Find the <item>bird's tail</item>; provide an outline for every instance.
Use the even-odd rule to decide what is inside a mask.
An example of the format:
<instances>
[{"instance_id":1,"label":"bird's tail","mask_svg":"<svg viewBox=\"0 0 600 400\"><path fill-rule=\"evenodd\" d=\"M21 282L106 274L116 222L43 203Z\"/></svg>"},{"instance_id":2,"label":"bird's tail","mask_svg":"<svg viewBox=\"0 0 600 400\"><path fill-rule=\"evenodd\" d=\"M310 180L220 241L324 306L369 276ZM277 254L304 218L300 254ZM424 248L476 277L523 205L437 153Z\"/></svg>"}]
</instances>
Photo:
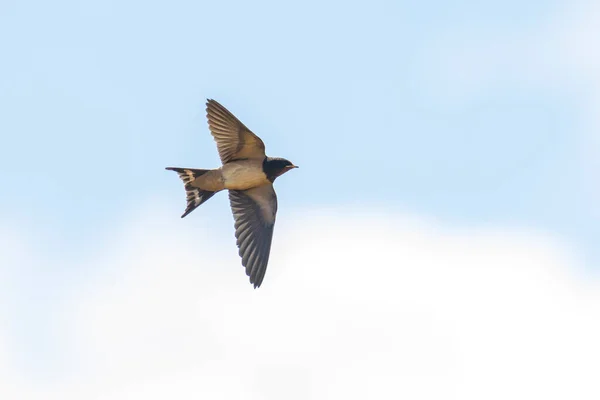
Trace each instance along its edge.
<instances>
[{"instance_id":1,"label":"bird's tail","mask_svg":"<svg viewBox=\"0 0 600 400\"><path fill-rule=\"evenodd\" d=\"M183 181L186 192L187 206L184 213L181 217L182 218L186 216L213 196L217 192L202 190L190 184L198 177L211 170L203 169L196 169L184 168L168 167L167 170L171 170L177 172L179 176Z\"/></svg>"}]
</instances>

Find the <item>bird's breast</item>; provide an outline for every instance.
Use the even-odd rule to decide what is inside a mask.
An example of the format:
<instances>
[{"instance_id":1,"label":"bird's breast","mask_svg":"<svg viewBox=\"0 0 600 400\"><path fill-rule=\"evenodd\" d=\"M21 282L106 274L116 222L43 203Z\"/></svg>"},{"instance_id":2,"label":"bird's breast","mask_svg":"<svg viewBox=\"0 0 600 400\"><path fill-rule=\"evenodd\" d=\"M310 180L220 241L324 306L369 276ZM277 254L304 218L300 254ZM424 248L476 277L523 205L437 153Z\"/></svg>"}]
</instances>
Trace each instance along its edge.
<instances>
[{"instance_id":1,"label":"bird's breast","mask_svg":"<svg viewBox=\"0 0 600 400\"><path fill-rule=\"evenodd\" d=\"M246 190L269 182L262 168L262 161L252 160L242 160L228 163L222 166L222 175L224 180L225 188L233 190Z\"/></svg>"}]
</instances>

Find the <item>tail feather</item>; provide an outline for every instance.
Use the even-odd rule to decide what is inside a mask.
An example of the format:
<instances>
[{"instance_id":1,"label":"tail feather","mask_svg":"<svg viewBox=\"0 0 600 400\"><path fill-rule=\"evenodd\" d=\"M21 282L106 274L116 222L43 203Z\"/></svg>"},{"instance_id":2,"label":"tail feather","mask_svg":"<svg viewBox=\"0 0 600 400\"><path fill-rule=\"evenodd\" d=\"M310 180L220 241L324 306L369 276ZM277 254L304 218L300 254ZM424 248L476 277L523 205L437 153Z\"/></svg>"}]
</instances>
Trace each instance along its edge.
<instances>
[{"instance_id":1,"label":"tail feather","mask_svg":"<svg viewBox=\"0 0 600 400\"><path fill-rule=\"evenodd\" d=\"M183 181L186 192L186 196L187 206L181 218L183 218L209 199L213 196L216 192L202 190L190 184L198 177L211 170L201 169L180 168L172 167L168 167L167 170L171 170L177 172L182 181Z\"/></svg>"}]
</instances>

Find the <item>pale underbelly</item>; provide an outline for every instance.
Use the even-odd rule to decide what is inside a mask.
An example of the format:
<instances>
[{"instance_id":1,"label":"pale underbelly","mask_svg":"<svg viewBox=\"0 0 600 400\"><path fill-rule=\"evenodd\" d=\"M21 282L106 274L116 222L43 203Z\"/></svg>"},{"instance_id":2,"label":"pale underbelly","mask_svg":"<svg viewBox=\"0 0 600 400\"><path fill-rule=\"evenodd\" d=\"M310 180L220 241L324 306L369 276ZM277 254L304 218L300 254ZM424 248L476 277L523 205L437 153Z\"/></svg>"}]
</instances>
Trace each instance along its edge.
<instances>
[{"instance_id":1,"label":"pale underbelly","mask_svg":"<svg viewBox=\"0 0 600 400\"><path fill-rule=\"evenodd\" d=\"M246 190L269 182L262 169L262 164L254 163L245 162L237 164L233 162L222 167L222 175L225 188L233 190Z\"/></svg>"}]
</instances>

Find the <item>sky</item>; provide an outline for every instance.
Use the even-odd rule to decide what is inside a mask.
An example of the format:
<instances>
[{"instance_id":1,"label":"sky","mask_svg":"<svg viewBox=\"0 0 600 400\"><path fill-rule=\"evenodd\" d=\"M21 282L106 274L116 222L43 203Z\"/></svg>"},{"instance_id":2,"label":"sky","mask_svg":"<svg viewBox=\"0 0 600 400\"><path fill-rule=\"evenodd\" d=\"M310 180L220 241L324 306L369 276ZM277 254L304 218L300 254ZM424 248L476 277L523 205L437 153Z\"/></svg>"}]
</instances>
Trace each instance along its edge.
<instances>
[{"instance_id":1,"label":"sky","mask_svg":"<svg viewBox=\"0 0 600 400\"><path fill-rule=\"evenodd\" d=\"M591 1L433 1L305 2L294 4L266 1L3 1L0 5L0 177L4 185L0 198L0 391L13 399L61 399L202 398L229 399L412 398L416 399L599 398L600 318L600 206L600 117L600 3ZM205 99L217 99L264 140L268 155L286 157L301 167L276 180L279 209L269 266L262 288L253 291L239 262L227 196L221 193L182 220L185 198L180 180L164 166L211 168L220 164L205 118Z\"/></svg>"}]
</instances>

